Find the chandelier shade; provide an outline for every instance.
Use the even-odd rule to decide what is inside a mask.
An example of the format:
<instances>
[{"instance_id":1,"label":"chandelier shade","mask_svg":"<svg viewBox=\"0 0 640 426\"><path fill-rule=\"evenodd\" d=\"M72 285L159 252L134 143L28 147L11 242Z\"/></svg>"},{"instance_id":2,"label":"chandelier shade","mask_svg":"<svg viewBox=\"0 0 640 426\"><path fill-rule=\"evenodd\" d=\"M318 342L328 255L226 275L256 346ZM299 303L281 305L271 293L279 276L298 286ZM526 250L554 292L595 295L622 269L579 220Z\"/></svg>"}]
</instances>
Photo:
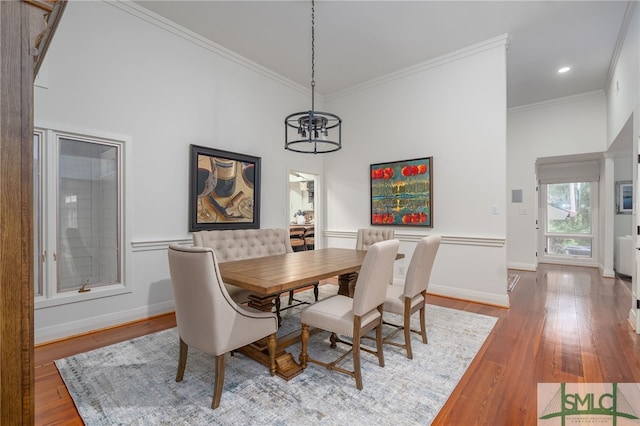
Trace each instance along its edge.
<instances>
[{"instance_id":1,"label":"chandelier shade","mask_svg":"<svg viewBox=\"0 0 640 426\"><path fill-rule=\"evenodd\" d=\"M311 29L311 110L290 114L285 119L285 149L296 152L313 154L334 152L341 149L341 129L342 121L338 115L314 110L315 100L315 1L312 0Z\"/></svg>"},{"instance_id":2,"label":"chandelier shade","mask_svg":"<svg viewBox=\"0 0 640 426\"><path fill-rule=\"evenodd\" d=\"M286 117L285 122L285 149L301 153L314 153L312 154L333 152L341 149L341 126L342 120L335 114L310 110L311 111L293 113ZM333 137L337 132L337 141L329 139L330 133Z\"/></svg>"}]
</instances>

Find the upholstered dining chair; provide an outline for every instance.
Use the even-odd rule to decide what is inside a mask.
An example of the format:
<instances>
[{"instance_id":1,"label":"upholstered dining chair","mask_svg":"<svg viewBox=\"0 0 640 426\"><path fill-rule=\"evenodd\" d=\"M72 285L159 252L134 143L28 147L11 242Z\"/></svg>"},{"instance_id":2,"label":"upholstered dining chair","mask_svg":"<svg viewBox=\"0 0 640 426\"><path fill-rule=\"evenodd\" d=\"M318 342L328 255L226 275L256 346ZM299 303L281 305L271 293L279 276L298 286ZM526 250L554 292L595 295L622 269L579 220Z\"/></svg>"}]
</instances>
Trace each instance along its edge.
<instances>
[{"instance_id":1,"label":"upholstered dining chair","mask_svg":"<svg viewBox=\"0 0 640 426\"><path fill-rule=\"evenodd\" d=\"M302 330L301 335L301 350L300 359L302 367L306 368L308 362L314 363L339 372L349 375L355 379L357 390L363 389L361 370L360 351L364 351L376 354L380 366L384 368L384 360L382 342L382 312L387 288L389 284L388 279L392 271L399 244L398 240L389 240L374 244L369 248L358 276L358 280L353 298L342 295L331 296L307 307L301 313ZM325 363L311 358L307 351L309 336L309 326L332 332L338 335L348 336L352 338L351 349L331 363ZM361 338L373 329L376 329L376 351L360 346ZM347 370L337 365L344 357L353 352L353 371ZM341 339L340 342L350 344Z\"/></svg>"},{"instance_id":2,"label":"upholstered dining chair","mask_svg":"<svg viewBox=\"0 0 640 426\"><path fill-rule=\"evenodd\" d=\"M394 345L406 349L407 358L412 360L411 332L419 333L424 344L428 343L426 329L425 316L426 293L435 259L442 237L433 235L421 238L416 247L411 259L404 282L394 281L393 285L388 286L386 299L384 305L384 311L403 315L403 325L392 324L385 321L384 323L397 328L384 338L384 343ZM411 330L410 325L411 316L419 310L419 316L420 330ZM404 330L404 344L390 341L400 330Z\"/></svg>"},{"instance_id":3,"label":"upholstered dining chair","mask_svg":"<svg viewBox=\"0 0 640 426\"><path fill-rule=\"evenodd\" d=\"M356 250L366 250L372 245L377 242L381 241L394 239L394 229L374 229L364 228L362 229L358 229L356 243Z\"/></svg>"},{"instance_id":4,"label":"upholstered dining chair","mask_svg":"<svg viewBox=\"0 0 640 426\"><path fill-rule=\"evenodd\" d=\"M368 250L369 247L375 243L381 241L394 239L394 229L376 229L362 228L357 230L356 250ZM357 281L358 272L349 273L347 278L349 281L348 285L349 291L349 296L353 297L355 285Z\"/></svg>"},{"instance_id":5,"label":"upholstered dining chair","mask_svg":"<svg viewBox=\"0 0 640 426\"><path fill-rule=\"evenodd\" d=\"M213 249L204 247L186 247L171 243L168 250L169 269L173 288L177 324L180 346L176 382L182 381L185 370L188 350L190 346L215 356L215 382L211 409L219 407L224 382L225 354L246 345L267 337L267 341L270 364L270 375L274 375L276 371L275 357L278 322L275 314L258 311L238 304L230 297L221 278L216 257Z\"/></svg>"}]
</instances>

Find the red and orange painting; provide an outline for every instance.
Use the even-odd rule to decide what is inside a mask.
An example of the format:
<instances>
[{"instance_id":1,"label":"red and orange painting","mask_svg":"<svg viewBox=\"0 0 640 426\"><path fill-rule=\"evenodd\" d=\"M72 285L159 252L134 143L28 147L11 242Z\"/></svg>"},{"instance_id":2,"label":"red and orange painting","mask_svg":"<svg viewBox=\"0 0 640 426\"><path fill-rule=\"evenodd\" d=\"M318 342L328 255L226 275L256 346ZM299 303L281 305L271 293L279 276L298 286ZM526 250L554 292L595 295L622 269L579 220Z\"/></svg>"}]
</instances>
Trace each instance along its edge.
<instances>
[{"instance_id":1,"label":"red and orange painting","mask_svg":"<svg viewBox=\"0 0 640 426\"><path fill-rule=\"evenodd\" d=\"M371 190L371 225L401 225L433 227L432 198L432 177L433 157L427 157L418 159L372 164L370 168Z\"/></svg>"}]
</instances>

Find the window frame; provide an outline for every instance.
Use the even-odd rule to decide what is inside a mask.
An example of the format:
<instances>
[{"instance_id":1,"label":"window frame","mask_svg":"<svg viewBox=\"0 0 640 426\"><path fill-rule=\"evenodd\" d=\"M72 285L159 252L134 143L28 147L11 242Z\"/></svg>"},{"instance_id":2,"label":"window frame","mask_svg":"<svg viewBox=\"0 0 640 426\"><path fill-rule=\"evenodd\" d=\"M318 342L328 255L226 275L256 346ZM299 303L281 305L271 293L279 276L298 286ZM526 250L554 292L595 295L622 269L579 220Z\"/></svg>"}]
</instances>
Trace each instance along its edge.
<instances>
[{"instance_id":1,"label":"window frame","mask_svg":"<svg viewBox=\"0 0 640 426\"><path fill-rule=\"evenodd\" d=\"M40 163L33 165L40 168L41 200L42 207L39 226L34 226L34 245L38 238L38 227L42 230L41 264L43 271L42 295L36 295L34 299L36 310L49 307L80 302L124 294L132 292L131 265L131 239L129 205L127 198L129 184L128 177L132 176L129 163L130 139L124 136L83 130L77 131L62 131L49 126L39 126L34 128L34 134L40 135ZM119 229L117 238L119 242L118 262L120 271L121 282L93 287L87 292L69 291L57 292L57 262L53 256L57 256L58 196L58 168L60 139L68 139L114 146L118 148L118 174L117 178Z\"/></svg>"},{"instance_id":2,"label":"window frame","mask_svg":"<svg viewBox=\"0 0 640 426\"><path fill-rule=\"evenodd\" d=\"M599 249L598 224L599 224L599 181L590 180L582 181L590 184L591 233L567 233L549 232L547 228L548 223L547 210L547 196L548 198L547 186L554 183L539 183L540 192L539 208L540 228L539 253L539 262L543 263L598 267ZM546 249L549 238L575 238L591 240L591 257L586 257L567 254L549 254ZM556 183L576 183L576 181L568 178L566 182L553 182Z\"/></svg>"}]
</instances>

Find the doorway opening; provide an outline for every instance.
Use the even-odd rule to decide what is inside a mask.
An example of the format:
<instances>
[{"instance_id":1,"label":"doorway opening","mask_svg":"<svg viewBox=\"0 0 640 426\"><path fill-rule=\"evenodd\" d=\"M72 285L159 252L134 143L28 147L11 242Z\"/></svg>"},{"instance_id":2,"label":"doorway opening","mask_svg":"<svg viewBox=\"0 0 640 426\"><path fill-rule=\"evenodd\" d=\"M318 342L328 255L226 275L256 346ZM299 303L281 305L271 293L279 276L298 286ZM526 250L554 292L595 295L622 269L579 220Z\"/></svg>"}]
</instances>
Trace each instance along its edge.
<instances>
[{"instance_id":1,"label":"doorway opening","mask_svg":"<svg viewBox=\"0 0 640 426\"><path fill-rule=\"evenodd\" d=\"M315 232L317 224L317 200L316 195L318 176L313 174L296 171L290 171L289 176L289 228L292 247L295 251L308 250L312 250L316 248Z\"/></svg>"}]
</instances>

